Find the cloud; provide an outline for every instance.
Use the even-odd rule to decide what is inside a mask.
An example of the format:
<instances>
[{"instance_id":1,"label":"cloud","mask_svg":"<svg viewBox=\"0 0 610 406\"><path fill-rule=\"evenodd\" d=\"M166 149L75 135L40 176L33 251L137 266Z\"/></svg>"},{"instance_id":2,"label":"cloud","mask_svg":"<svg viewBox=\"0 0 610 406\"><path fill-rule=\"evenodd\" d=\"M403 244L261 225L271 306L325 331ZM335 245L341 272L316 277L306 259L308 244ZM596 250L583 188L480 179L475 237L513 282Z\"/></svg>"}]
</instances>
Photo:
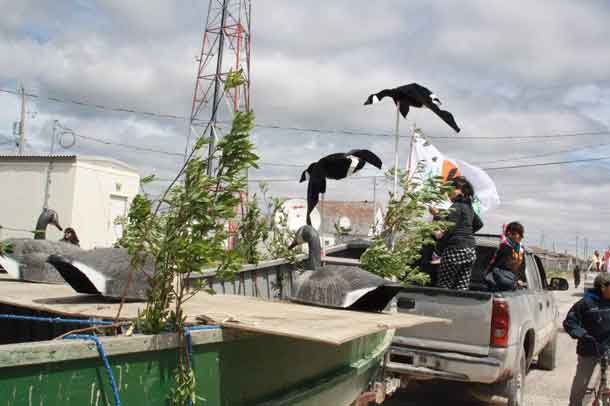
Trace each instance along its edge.
<instances>
[{"instance_id":1,"label":"cloud","mask_svg":"<svg viewBox=\"0 0 610 406\"><path fill-rule=\"evenodd\" d=\"M531 137L562 133L607 130L610 123L610 55L608 48L610 7L603 2L541 1L537 2L393 0L380 3L357 0L310 2L260 0L253 3L252 100L258 123L307 128L352 129L379 134L393 132L395 113L391 101L372 106L361 105L369 93L417 80L436 92L464 130L457 136L430 111L414 109L400 127L404 136L415 121L430 137L447 137L432 141L447 155L493 167L610 155L610 134L519 140L464 140L468 137ZM189 117L196 69L207 5L198 1L120 1L114 0L50 2L0 0L0 88L14 88L22 81L28 90L47 96ZM601 247L610 236L600 225L610 220L604 196L610 196L610 165L604 162L492 171L504 204L485 218L487 231L495 231L507 220L520 219L526 224L527 234L537 243L543 231L547 242L555 239L561 249L574 249L575 235L587 236ZM30 148L40 152L48 151L50 124L55 119L85 136L179 154L184 150L186 122L56 103L41 98L28 100L28 133ZM393 137L270 129L258 127L253 134L261 161L294 166L264 166L249 175L253 178L295 178L295 182L277 182L269 186L275 195L304 196L305 186L296 182L303 168L293 165L309 163L329 153L367 147L380 155L387 169L393 160ZM116 157L137 167L142 173L170 177L183 161L178 155L148 153L80 138L70 152ZM373 199L372 179L329 183L328 199ZM0 93L0 135L10 138L20 108L17 97ZM385 200L390 183L378 180L376 198ZM408 138L400 140L401 164L407 160ZM366 175L379 173L369 168ZM0 145L7 152L10 145Z\"/></svg>"}]
</instances>

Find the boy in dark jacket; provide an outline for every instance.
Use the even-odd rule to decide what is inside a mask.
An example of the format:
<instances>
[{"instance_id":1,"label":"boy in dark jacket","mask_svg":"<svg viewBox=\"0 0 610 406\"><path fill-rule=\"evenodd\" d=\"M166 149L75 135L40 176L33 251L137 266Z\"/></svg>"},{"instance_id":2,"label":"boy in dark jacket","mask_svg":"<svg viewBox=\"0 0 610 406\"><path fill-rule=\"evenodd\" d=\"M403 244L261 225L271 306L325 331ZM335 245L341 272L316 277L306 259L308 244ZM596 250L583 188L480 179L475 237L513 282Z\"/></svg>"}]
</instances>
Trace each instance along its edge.
<instances>
[{"instance_id":1,"label":"boy in dark jacket","mask_svg":"<svg viewBox=\"0 0 610 406\"><path fill-rule=\"evenodd\" d=\"M595 278L593 289L586 292L585 297L573 305L563 323L564 329L572 338L578 339L577 350L578 362L570 396L570 406L581 406L588 385L596 365L600 357L608 348L610 336L610 274L602 273Z\"/></svg>"}]
</instances>

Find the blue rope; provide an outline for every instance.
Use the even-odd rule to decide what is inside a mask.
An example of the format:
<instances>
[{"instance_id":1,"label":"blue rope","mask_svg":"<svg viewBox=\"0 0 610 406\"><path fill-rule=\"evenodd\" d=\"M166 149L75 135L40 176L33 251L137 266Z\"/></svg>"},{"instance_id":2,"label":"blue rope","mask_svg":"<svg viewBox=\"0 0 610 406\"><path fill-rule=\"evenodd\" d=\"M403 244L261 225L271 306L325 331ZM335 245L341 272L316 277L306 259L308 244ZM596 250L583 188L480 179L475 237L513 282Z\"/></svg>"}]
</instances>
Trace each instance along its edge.
<instances>
[{"instance_id":1,"label":"blue rope","mask_svg":"<svg viewBox=\"0 0 610 406\"><path fill-rule=\"evenodd\" d=\"M78 334L71 334L64 337L64 339L81 340L90 340L95 341L98 352L106 370L108 375L112 390L114 399L115 406L120 406L121 404L120 395L116 383L113 372L111 368L106 354L102 344L99 337L90 335Z\"/></svg>"},{"instance_id":2,"label":"blue rope","mask_svg":"<svg viewBox=\"0 0 610 406\"><path fill-rule=\"evenodd\" d=\"M203 325L205 326L200 326L184 327L184 334L186 339L187 349L187 353L189 364L192 369L192 361L193 357L192 352L192 332L194 331L213 330L217 330L221 328L220 326L216 325ZM188 406L192 406L192 399L189 398L188 402Z\"/></svg>"},{"instance_id":3,"label":"blue rope","mask_svg":"<svg viewBox=\"0 0 610 406\"><path fill-rule=\"evenodd\" d=\"M0 319L18 320L35 321L54 323L78 324L87 325L110 325L114 323L110 321L99 320L95 319L88 320L76 319L66 319L59 317L44 317L28 316L20 315L4 314L0 314Z\"/></svg>"}]
</instances>

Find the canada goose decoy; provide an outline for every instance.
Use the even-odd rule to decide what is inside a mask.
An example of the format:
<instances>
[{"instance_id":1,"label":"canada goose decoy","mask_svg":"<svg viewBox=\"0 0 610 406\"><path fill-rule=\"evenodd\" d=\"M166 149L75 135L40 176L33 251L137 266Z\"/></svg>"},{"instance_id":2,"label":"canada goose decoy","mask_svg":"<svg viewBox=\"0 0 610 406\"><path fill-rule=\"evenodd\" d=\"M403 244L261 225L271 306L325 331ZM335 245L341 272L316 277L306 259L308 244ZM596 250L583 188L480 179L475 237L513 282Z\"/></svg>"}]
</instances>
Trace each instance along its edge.
<instances>
[{"instance_id":1,"label":"canada goose decoy","mask_svg":"<svg viewBox=\"0 0 610 406\"><path fill-rule=\"evenodd\" d=\"M10 251L0 256L0 267L13 278L26 281L48 283L64 283L63 278L57 272L54 267L47 263L48 256L52 254L66 254L80 251L80 249L65 243L46 240L46 231L49 224L53 225L62 231L57 212L51 209L44 208L37 221L34 233L34 240L26 238L15 238L4 240L10 247Z\"/></svg>"},{"instance_id":2,"label":"canada goose decoy","mask_svg":"<svg viewBox=\"0 0 610 406\"><path fill-rule=\"evenodd\" d=\"M365 102L364 105L374 104L380 101L385 97L391 97L398 106L401 114L405 119L411 107L421 108L426 107L432 111L437 115L454 130L459 133L460 129L451 113L445 110L440 109L441 102L436 95L427 88L416 83L413 83L391 89L385 89L377 93L370 95Z\"/></svg>"},{"instance_id":3,"label":"canada goose decoy","mask_svg":"<svg viewBox=\"0 0 610 406\"><path fill-rule=\"evenodd\" d=\"M307 225L311 225L310 214L319 202L319 193L326 193L326 178L340 180L352 175L362 169L367 162L380 170L382 166L382 162L380 158L371 151L362 149L363 150L352 150L346 153L337 153L326 156L322 158L318 161L310 164L308 168L301 175L300 182L308 181L307 202Z\"/></svg>"},{"instance_id":4,"label":"canada goose decoy","mask_svg":"<svg viewBox=\"0 0 610 406\"><path fill-rule=\"evenodd\" d=\"M46 239L46 230L49 224L53 225L61 231L63 230L59 223L59 217L56 211L48 208L44 208L42 212L37 221L36 227L34 233L34 239L42 240Z\"/></svg>"},{"instance_id":5,"label":"canada goose decoy","mask_svg":"<svg viewBox=\"0 0 610 406\"><path fill-rule=\"evenodd\" d=\"M22 238L20 239L11 239L3 240L11 247L9 252L4 255L0 255L0 265L12 278L20 280L32 282L53 283L66 283L61 275L57 272L55 268L47 262L49 255L56 254L73 254L81 251L81 249L71 244L45 240L35 240Z\"/></svg>"},{"instance_id":6,"label":"canada goose decoy","mask_svg":"<svg viewBox=\"0 0 610 406\"><path fill-rule=\"evenodd\" d=\"M65 255L52 255L48 256L48 262L53 265L69 285L78 293L95 294L110 298L120 299L125 292L131 270L131 257L126 249L120 248L101 248ZM133 271L130 287L125 296L129 300L141 300L146 298L146 291L149 287L148 276L152 275L154 268L153 261L149 258L145 262L143 271Z\"/></svg>"},{"instance_id":7,"label":"canada goose decoy","mask_svg":"<svg viewBox=\"0 0 610 406\"><path fill-rule=\"evenodd\" d=\"M319 235L313 227L305 225L298 230L290 249L307 242L309 248L309 255L305 270L296 279L293 285L291 300L302 303L334 308L369 311L382 311L392 299L402 288L401 284L389 282L378 276L364 270L357 266L333 265L321 266L321 249Z\"/></svg>"}]
</instances>

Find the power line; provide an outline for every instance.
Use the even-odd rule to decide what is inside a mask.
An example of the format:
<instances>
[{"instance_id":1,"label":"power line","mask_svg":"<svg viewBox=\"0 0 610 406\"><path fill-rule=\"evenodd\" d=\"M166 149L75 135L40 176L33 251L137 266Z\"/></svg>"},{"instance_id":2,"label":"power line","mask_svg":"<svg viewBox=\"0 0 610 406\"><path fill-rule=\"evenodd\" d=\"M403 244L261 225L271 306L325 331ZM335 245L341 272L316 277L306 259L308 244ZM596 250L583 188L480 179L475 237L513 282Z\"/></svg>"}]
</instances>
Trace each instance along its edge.
<instances>
[{"instance_id":1,"label":"power line","mask_svg":"<svg viewBox=\"0 0 610 406\"><path fill-rule=\"evenodd\" d=\"M130 108L111 106L86 102L78 100L64 99L56 97L44 97L34 93L25 92L25 96L33 98L44 99L53 102L77 105L83 107L91 107L99 110L143 115L151 117L180 120L189 120L190 118L182 115L162 113L157 113ZM291 126L285 126L277 124L255 124L255 128L314 133L322 135L341 135L358 136L381 137L394 137L393 133L387 132L376 132L348 129L331 129ZM427 138L439 140L447 139L460 141L465 140L494 140L498 141L505 140L543 139L554 138L586 136L595 135L605 135L610 134L610 130L598 130L592 131L563 133L535 136L473 136L469 137L451 136L427 136ZM0 88L0 92L20 96L19 92L15 90ZM410 138L410 135L404 135L399 138ZM208 121L201 121L200 124L206 124Z\"/></svg>"},{"instance_id":2,"label":"power line","mask_svg":"<svg viewBox=\"0 0 610 406\"><path fill-rule=\"evenodd\" d=\"M476 161L472 164L479 164L501 162L507 162L523 160L536 158L549 156L566 153L575 152L592 148L609 146L610 143L603 143L601 144L593 144L580 147L576 148L572 148L554 151L539 154L529 155L524 155L519 157L513 158L500 159L483 161Z\"/></svg>"},{"instance_id":3,"label":"power line","mask_svg":"<svg viewBox=\"0 0 610 406\"><path fill-rule=\"evenodd\" d=\"M603 157L583 159L552 162L539 163L518 165L510 166L498 167L483 168L481 169L491 171L495 170L499 170L514 169L536 167L549 166L570 164L577 163L590 162L606 160L610 160L610 156Z\"/></svg>"},{"instance_id":4,"label":"power line","mask_svg":"<svg viewBox=\"0 0 610 406\"><path fill-rule=\"evenodd\" d=\"M185 155L181 153L175 153L167 151L161 150L145 147L139 147L134 145L114 142L99 138L87 136L85 136L74 132L74 136L94 142L106 145L113 146L118 146L127 149L143 152L150 152L155 153L172 156L177 156L182 157Z\"/></svg>"},{"instance_id":5,"label":"power line","mask_svg":"<svg viewBox=\"0 0 610 406\"><path fill-rule=\"evenodd\" d=\"M74 100L48 96L46 97L31 93L26 92L25 96L32 98L43 99L53 102L64 104L70 104L84 107L88 107L100 110L114 112L138 114L153 117L178 120L184 120L189 119L185 116L177 115L175 114L157 113L129 108L111 106ZM19 92L8 89L4 89L0 88L0 92L16 95L20 96Z\"/></svg>"}]
</instances>

